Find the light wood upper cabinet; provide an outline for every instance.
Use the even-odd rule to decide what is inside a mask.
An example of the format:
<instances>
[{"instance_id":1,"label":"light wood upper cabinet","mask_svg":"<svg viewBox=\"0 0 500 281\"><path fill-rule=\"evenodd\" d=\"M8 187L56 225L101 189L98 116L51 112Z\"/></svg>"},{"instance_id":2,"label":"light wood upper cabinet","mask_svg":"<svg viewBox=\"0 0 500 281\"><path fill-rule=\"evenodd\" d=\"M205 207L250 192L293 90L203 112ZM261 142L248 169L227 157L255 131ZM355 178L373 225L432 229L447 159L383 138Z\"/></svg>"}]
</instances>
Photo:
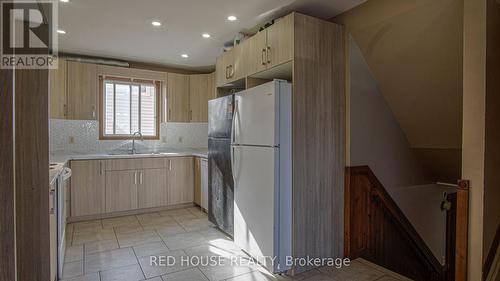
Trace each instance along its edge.
<instances>
[{"instance_id":1,"label":"light wood upper cabinet","mask_svg":"<svg viewBox=\"0 0 500 281\"><path fill-rule=\"evenodd\" d=\"M216 59L216 84L217 86L221 86L229 82L231 78L230 76L231 72L231 68L233 64L234 50L235 49L231 49L231 50L225 52Z\"/></svg>"},{"instance_id":2,"label":"light wood upper cabinet","mask_svg":"<svg viewBox=\"0 0 500 281\"><path fill-rule=\"evenodd\" d=\"M294 14L289 14L278 21L267 29L267 39L266 62L266 67L270 68L288 61L293 60L294 52Z\"/></svg>"},{"instance_id":3,"label":"light wood upper cabinet","mask_svg":"<svg viewBox=\"0 0 500 281\"><path fill-rule=\"evenodd\" d=\"M295 13L292 13L278 20L272 25L266 29L257 33L229 51L222 54L217 58L216 65L216 86L220 87L228 83L276 66L294 59L294 24Z\"/></svg>"},{"instance_id":4,"label":"light wood upper cabinet","mask_svg":"<svg viewBox=\"0 0 500 281\"><path fill-rule=\"evenodd\" d=\"M187 203L193 202L194 198L194 181L193 183L194 176L193 157L174 157L167 160L169 161L168 168L168 203L171 205Z\"/></svg>"},{"instance_id":5,"label":"light wood upper cabinet","mask_svg":"<svg viewBox=\"0 0 500 281\"><path fill-rule=\"evenodd\" d=\"M140 179L139 172L134 170L124 170L122 171L106 171L106 211L107 213L137 209L138 205L137 194L138 186Z\"/></svg>"},{"instance_id":6,"label":"light wood upper cabinet","mask_svg":"<svg viewBox=\"0 0 500 281\"><path fill-rule=\"evenodd\" d=\"M105 209L105 186L104 165L103 161L97 160L90 160L88 161L71 161L72 176L71 179L71 216L75 217L100 214L104 213Z\"/></svg>"},{"instance_id":7,"label":"light wood upper cabinet","mask_svg":"<svg viewBox=\"0 0 500 281\"><path fill-rule=\"evenodd\" d=\"M138 203L138 208L148 208L155 207L164 206L168 205L167 172L167 171L164 167L159 169L146 169L142 171L139 171Z\"/></svg>"},{"instance_id":8,"label":"light wood upper cabinet","mask_svg":"<svg viewBox=\"0 0 500 281\"><path fill-rule=\"evenodd\" d=\"M256 73L266 69L267 59L266 55L267 49L267 35L266 30L259 32L250 38L246 40L241 44L243 61L242 67L245 68L243 72L247 74L252 73Z\"/></svg>"},{"instance_id":9,"label":"light wood upper cabinet","mask_svg":"<svg viewBox=\"0 0 500 281\"><path fill-rule=\"evenodd\" d=\"M190 84L189 88L190 96L190 122L208 122L208 104L209 96L212 95L211 81L210 81L212 74L197 74L195 75L190 75Z\"/></svg>"},{"instance_id":10,"label":"light wood upper cabinet","mask_svg":"<svg viewBox=\"0 0 500 281\"><path fill-rule=\"evenodd\" d=\"M98 105L97 72L97 65L91 64L68 61L67 64L67 92L68 110L67 119L76 120L97 120Z\"/></svg>"},{"instance_id":11,"label":"light wood upper cabinet","mask_svg":"<svg viewBox=\"0 0 500 281\"><path fill-rule=\"evenodd\" d=\"M189 75L180 74L172 73L168 73L167 76L167 118L166 118L168 122L189 122L189 115L190 110L189 97Z\"/></svg>"},{"instance_id":12,"label":"light wood upper cabinet","mask_svg":"<svg viewBox=\"0 0 500 281\"><path fill-rule=\"evenodd\" d=\"M58 59L58 69L49 70L50 96L50 118L59 119L66 119L67 111L67 95L66 91L67 89L66 85L67 79L67 62L62 59Z\"/></svg>"}]
</instances>

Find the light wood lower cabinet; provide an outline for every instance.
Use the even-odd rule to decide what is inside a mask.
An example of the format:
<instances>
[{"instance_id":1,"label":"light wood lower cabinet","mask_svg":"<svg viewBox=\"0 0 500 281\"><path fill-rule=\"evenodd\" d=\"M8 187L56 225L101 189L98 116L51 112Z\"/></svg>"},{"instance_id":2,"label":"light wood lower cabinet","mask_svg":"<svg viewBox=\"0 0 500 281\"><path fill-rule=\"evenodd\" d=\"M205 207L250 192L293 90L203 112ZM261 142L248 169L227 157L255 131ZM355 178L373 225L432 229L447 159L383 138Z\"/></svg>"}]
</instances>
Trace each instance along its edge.
<instances>
[{"instance_id":1,"label":"light wood lower cabinet","mask_svg":"<svg viewBox=\"0 0 500 281\"><path fill-rule=\"evenodd\" d=\"M71 166L73 173L71 180L71 217L85 217L96 215L112 214L127 211L189 203L194 201L194 157L172 157L170 158L141 158L129 159L72 161Z\"/></svg>"},{"instance_id":2,"label":"light wood lower cabinet","mask_svg":"<svg viewBox=\"0 0 500 281\"><path fill-rule=\"evenodd\" d=\"M168 159L168 202L170 205L188 203L193 202L194 198L194 176L193 157L175 157Z\"/></svg>"},{"instance_id":3,"label":"light wood lower cabinet","mask_svg":"<svg viewBox=\"0 0 500 281\"><path fill-rule=\"evenodd\" d=\"M71 161L72 176L71 179L71 216L74 217L84 216L101 214L105 212L105 188L104 161L98 160L80 160L76 161Z\"/></svg>"},{"instance_id":4,"label":"light wood lower cabinet","mask_svg":"<svg viewBox=\"0 0 500 281\"><path fill-rule=\"evenodd\" d=\"M194 159L194 203L198 205L199 206L201 206L201 159L197 157L197 158Z\"/></svg>"},{"instance_id":5,"label":"light wood lower cabinet","mask_svg":"<svg viewBox=\"0 0 500 281\"><path fill-rule=\"evenodd\" d=\"M138 200L138 208L148 208L155 207L164 206L168 205L167 172L167 171L164 167L159 169L147 169L140 172L139 177Z\"/></svg>"},{"instance_id":6,"label":"light wood lower cabinet","mask_svg":"<svg viewBox=\"0 0 500 281\"><path fill-rule=\"evenodd\" d=\"M139 175L138 171L130 170L125 170L123 171L106 171L106 211L107 213L137 209L138 205L137 197L138 193Z\"/></svg>"}]
</instances>

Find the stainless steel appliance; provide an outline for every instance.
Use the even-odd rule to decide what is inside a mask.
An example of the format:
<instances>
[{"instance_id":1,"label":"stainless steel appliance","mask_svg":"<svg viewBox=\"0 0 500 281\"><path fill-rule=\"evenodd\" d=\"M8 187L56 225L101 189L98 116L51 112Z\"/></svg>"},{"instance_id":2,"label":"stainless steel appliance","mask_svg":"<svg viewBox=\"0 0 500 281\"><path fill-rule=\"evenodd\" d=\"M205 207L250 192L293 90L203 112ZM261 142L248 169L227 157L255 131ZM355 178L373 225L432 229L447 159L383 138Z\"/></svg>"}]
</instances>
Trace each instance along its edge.
<instances>
[{"instance_id":1,"label":"stainless steel appliance","mask_svg":"<svg viewBox=\"0 0 500 281\"><path fill-rule=\"evenodd\" d=\"M230 148L231 142L231 130L233 115L234 95L229 95L224 97L219 98L209 101L208 108L209 115L208 126L208 214L209 220L217 226L221 230L232 237L233 235L233 197L233 178L231 170Z\"/></svg>"}]
</instances>

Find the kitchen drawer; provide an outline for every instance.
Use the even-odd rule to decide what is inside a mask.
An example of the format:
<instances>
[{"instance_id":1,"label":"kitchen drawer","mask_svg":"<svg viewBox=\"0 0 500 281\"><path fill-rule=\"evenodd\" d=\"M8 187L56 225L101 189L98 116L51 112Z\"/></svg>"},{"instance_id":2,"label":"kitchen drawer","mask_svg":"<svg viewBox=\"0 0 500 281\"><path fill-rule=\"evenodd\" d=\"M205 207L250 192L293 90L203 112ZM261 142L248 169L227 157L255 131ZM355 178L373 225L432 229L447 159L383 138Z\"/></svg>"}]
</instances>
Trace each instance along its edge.
<instances>
[{"instance_id":1,"label":"kitchen drawer","mask_svg":"<svg viewBox=\"0 0 500 281\"><path fill-rule=\"evenodd\" d=\"M167 168L167 158L147 158L125 159L120 159L106 160L106 171L127 170L153 169L160 168Z\"/></svg>"}]
</instances>

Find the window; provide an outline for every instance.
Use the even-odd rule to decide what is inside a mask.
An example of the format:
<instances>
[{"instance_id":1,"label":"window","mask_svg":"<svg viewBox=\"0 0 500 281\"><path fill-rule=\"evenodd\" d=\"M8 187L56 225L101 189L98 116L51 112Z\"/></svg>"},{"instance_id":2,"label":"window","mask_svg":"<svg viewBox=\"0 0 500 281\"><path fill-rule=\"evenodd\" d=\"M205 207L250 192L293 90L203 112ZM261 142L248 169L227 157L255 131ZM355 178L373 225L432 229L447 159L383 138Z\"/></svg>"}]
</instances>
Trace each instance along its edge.
<instances>
[{"instance_id":1,"label":"window","mask_svg":"<svg viewBox=\"0 0 500 281\"><path fill-rule=\"evenodd\" d=\"M136 132L140 132L145 139L158 139L159 133L159 82L152 81L105 77L100 79L101 93L101 103L102 101L100 120L100 139L124 139L129 138Z\"/></svg>"}]
</instances>

